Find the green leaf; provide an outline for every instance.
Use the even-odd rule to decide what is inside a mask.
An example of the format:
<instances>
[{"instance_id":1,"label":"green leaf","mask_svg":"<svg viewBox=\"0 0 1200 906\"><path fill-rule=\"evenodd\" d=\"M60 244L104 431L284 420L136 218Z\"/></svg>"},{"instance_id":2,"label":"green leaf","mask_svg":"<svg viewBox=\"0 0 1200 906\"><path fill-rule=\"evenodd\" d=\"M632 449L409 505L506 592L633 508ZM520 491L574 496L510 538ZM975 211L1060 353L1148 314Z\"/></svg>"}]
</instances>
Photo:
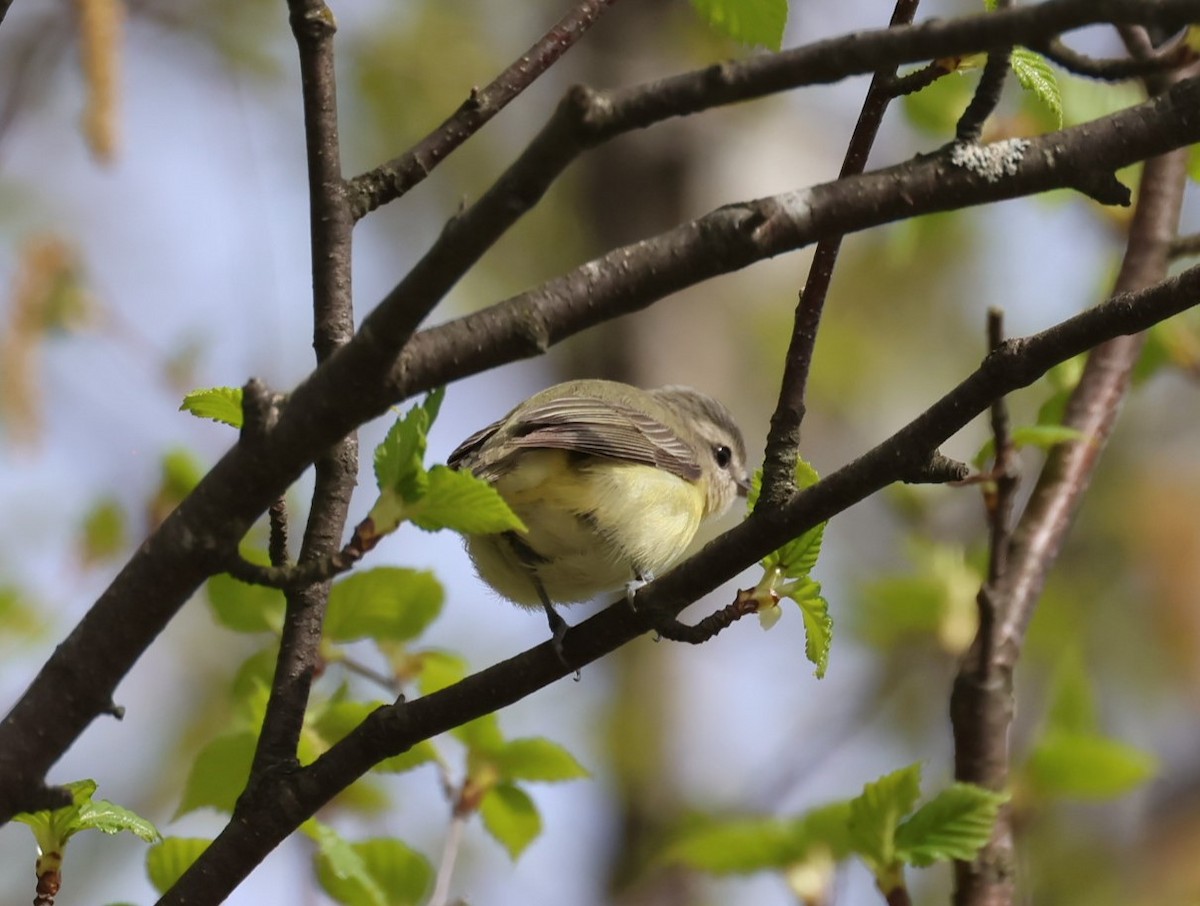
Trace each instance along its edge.
<instances>
[{"instance_id":1,"label":"green leaf","mask_svg":"<svg viewBox=\"0 0 1200 906\"><path fill-rule=\"evenodd\" d=\"M126 543L126 518L124 509L121 504L115 497L107 496L96 501L84 516L82 528L82 556L85 563L92 563L112 557L121 552Z\"/></svg>"},{"instance_id":2,"label":"green leaf","mask_svg":"<svg viewBox=\"0 0 1200 906\"><path fill-rule=\"evenodd\" d=\"M231 812L248 779L257 739L255 732L247 730L218 736L201 749L189 772L176 818L200 808L210 807L226 814Z\"/></svg>"},{"instance_id":3,"label":"green leaf","mask_svg":"<svg viewBox=\"0 0 1200 906\"><path fill-rule=\"evenodd\" d=\"M386 900L384 890L370 874L362 858L347 841L331 827L310 818L301 828L317 845L316 863L318 880L324 890L338 902L352 906L385 906Z\"/></svg>"},{"instance_id":4,"label":"green leaf","mask_svg":"<svg viewBox=\"0 0 1200 906\"><path fill-rule=\"evenodd\" d=\"M444 595L442 587L432 572L394 567L379 567L351 575L335 584L331 590L325 624L325 635L334 642L346 642L369 637L383 640L406 641L418 637L441 611Z\"/></svg>"},{"instance_id":5,"label":"green leaf","mask_svg":"<svg viewBox=\"0 0 1200 906\"><path fill-rule=\"evenodd\" d=\"M850 831L854 849L879 877L890 870L896 862L895 833L902 819L913 809L920 795L920 764L918 763L892 773L864 786L863 793L850 802Z\"/></svg>"},{"instance_id":6,"label":"green leaf","mask_svg":"<svg viewBox=\"0 0 1200 906\"><path fill-rule=\"evenodd\" d=\"M717 875L746 874L765 870L782 869L801 860L808 846L797 822L770 817L753 817L722 821L690 830L670 845L662 856L663 861L679 863Z\"/></svg>"},{"instance_id":7,"label":"green leaf","mask_svg":"<svg viewBox=\"0 0 1200 906\"><path fill-rule=\"evenodd\" d=\"M77 821L79 830L94 829L110 835L128 831L147 843L157 843L163 838L153 823L130 810L106 800L89 800L80 806Z\"/></svg>"},{"instance_id":8,"label":"green leaf","mask_svg":"<svg viewBox=\"0 0 1200 906\"><path fill-rule=\"evenodd\" d=\"M484 796L480 805L480 812L485 828L507 851L512 859L516 860L525 849L541 833L541 821L540 816L532 800L523 790L512 784L502 783L491 788Z\"/></svg>"},{"instance_id":9,"label":"green leaf","mask_svg":"<svg viewBox=\"0 0 1200 906\"><path fill-rule=\"evenodd\" d=\"M16 814L13 819L30 827L43 858L49 858L56 865L61 864L63 853L70 838L81 830L97 830L110 835L125 831L131 832L147 842L158 842L161 838L154 824L129 810L105 800L92 800L98 784L93 780L85 779L63 785L71 795L71 803L58 809Z\"/></svg>"},{"instance_id":10,"label":"green leaf","mask_svg":"<svg viewBox=\"0 0 1200 906\"><path fill-rule=\"evenodd\" d=\"M496 713L490 713L470 721L451 730L451 734L467 747L474 754L484 754L490 759L503 749L504 741Z\"/></svg>"},{"instance_id":11,"label":"green leaf","mask_svg":"<svg viewBox=\"0 0 1200 906\"><path fill-rule=\"evenodd\" d=\"M318 844L316 863L318 880L325 892L338 902L352 906L415 906L422 901L433 880L433 869L425 858L397 840L380 838L350 843L327 826L310 819L302 828Z\"/></svg>"},{"instance_id":12,"label":"green leaf","mask_svg":"<svg viewBox=\"0 0 1200 906\"><path fill-rule=\"evenodd\" d=\"M1095 700L1080 650L1078 645L1070 645L1062 654L1057 664L1051 693L1051 701L1047 719L1047 731L1093 736L1099 727Z\"/></svg>"},{"instance_id":13,"label":"green leaf","mask_svg":"<svg viewBox=\"0 0 1200 906\"><path fill-rule=\"evenodd\" d=\"M435 465L428 473L428 484L423 497L406 505L403 516L425 531L435 531L447 528L466 534L488 534L514 530L525 532L526 527L495 489L486 482L467 472L456 471L442 465Z\"/></svg>"},{"instance_id":14,"label":"green leaf","mask_svg":"<svg viewBox=\"0 0 1200 906\"><path fill-rule=\"evenodd\" d=\"M464 679L468 672L468 665L462 657L448 652L436 650L427 650L420 653L421 669L418 681L418 688L422 696L427 696L450 686Z\"/></svg>"},{"instance_id":15,"label":"green leaf","mask_svg":"<svg viewBox=\"0 0 1200 906\"><path fill-rule=\"evenodd\" d=\"M216 619L220 624L235 631L247 633L266 632L279 633L282 627L285 604L284 594L279 590L260 585L245 583L226 574L218 574L209 579L206 585L207 598Z\"/></svg>"},{"instance_id":16,"label":"green leaf","mask_svg":"<svg viewBox=\"0 0 1200 906\"><path fill-rule=\"evenodd\" d=\"M787 0L691 0L693 6L703 19L715 30L743 44L761 46L771 50L780 50L788 11Z\"/></svg>"},{"instance_id":17,"label":"green leaf","mask_svg":"<svg viewBox=\"0 0 1200 906\"><path fill-rule=\"evenodd\" d=\"M1187 170L1189 178L1194 182L1200 182L1200 144L1193 144L1188 149L1188 153Z\"/></svg>"},{"instance_id":18,"label":"green leaf","mask_svg":"<svg viewBox=\"0 0 1200 906\"><path fill-rule=\"evenodd\" d=\"M849 830L850 802L836 802L815 809L797 818L752 817L720 820L688 830L671 844L661 857L663 861L678 862L715 874L745 874L765 870L780 870L802 863L818 850L828 853L835 861L844 858L851 850Z\"/></svg>"},{"instance_id":19,"label":"green leaf","mask_svg":"<svg viewBox=\"0 0 1200 906\"><path fill-rule=\"evenodd\" d=\"M427 480L423 464L427 441L427 433L438 413L445 392L444 387L430 392L423 402L410 408L392 427L375 451L374 462L377 484L381 493L392 492L408 503L422 495Z\"/></svg>"},{"instance_id":20,"label":"green leaf","mask_svg":"<svg viewBox=\"0 0 1200 906\"><path fill-rule=\"evenodd\" d=\"M901 100L903 112L911 125L927 134L940 137L953 136L957 122L970 101L973 91L972 81L964 77L959 70L941 77L920 91L906 95Z\"/></svg>"},{"instance_id":21,"label":"green leaf","mask_svg":"<svg viewBox=\"0 0 1200 906\"><path fill-rule=\"evenodd\" d=\"M1063 121L1063 112L1062 97L1055 72L1047 60L1038 53L1023 47L1018 47L1013 50L1010 63L1021 87L1035 97L1051 113L1056 128L1061 128Z\"/></svg>"},{"instance_id":22,"label":"green leaf","mask_svg":"<svg viewBox=\"0 0 1200 906\"><path fill-rule=\"evenodd\" d=\"M1059 444L1082 440L1086 435L1080 430L1057 423L1047 423L1022 426L1015 428L1011 434L1012 443L1017 450L1030 447L1048 450ZM984 444L973 462L979 468L994 458L995 443L993 438L989 438Z\"/></svg>"},{"instance_id":23,"label":"green leaf","mask_svg":"<svg viewBox=\"0 0 1200 906\"><path fill-rule=\"evenodd\" d=\"M820 595L820 584L810 581L786 595L800 606L804 624L806 637L805 650L806 657L815 667L815 674L818 679L824 678L827 668L832 639L833 622L829 612L828 602Z\"/></svg>"},{"instance_id":24,"label":"green leaf","mask_svg":"<svg viewBox=\"0 0 1200 906\"><path fill-rule=\"evenodd\" d=\"M1025 766L1023 773L1037 795L1044 797L1057 797L1092 800L1105 800L1119 797L1143 784L1158 772L1157 760L1150 754L1120 741L1090 734L1050 730L1038 743Z\"/></svg>"},{"instance_id":25,"label":"green leaf","mask_svg":"<svg viewBox=\"0 0 1200 906\"><path fill-rule=\"evenodd\" d=\"M206 418L241 429L243 422L242 388L215 387L191 391L185 395L179 411L186 411L200 418Z\"/></svg>"},{"instance_id":26,"label":"green leaf","mask_svg":"<svg viewBox=\"0 0 1200 906\"><path fill-rule=\"evenodd\" d=\"M149 849L146 858L146 867L149 880L160 896L173 886L190 866L195 862L211 843L208 839L194 838L168 837L160 844Z\"/></svg>"},{"instance_id":27,"label":"green leaf","mask_svg":"<svg viewBox=\"0 0 1200 906\"><path fill-rule=\"evenodd\" d=\"M762 562L764 570L778 569L785 578L802 579L808 576L818 559L825 525L824 521L800 535L766 557ZM795 470L794 479L797 489L802 490L815 484L819 477L815 469L802 459L798 459ZM748 498L748 511L752 511L757 504L761 486L762 474L760 468L753 477Z\"/></svg>"},{"instance_id":28,"label":"green leaf","mask_svg":"<svg viewBox=\"0 0 1200 906\"><path fill-rule=\"evenodd\" d=\"M524 738L508 741L493 758L503 778L509 780L552 782L571 780L589 776L588 771L580 765L573 755L560 745L543 738Z\"/></svg>"},{"instance_id":29,"label":"green leaf","mask_svg":"<svg viewBox=\"0 0 1200 906\"><path fill-rule=\"evenodd\" d=\"M926 866L941 860L972 860L990 838L999 810L1009 797L972 784L955 783L922 806L897 828L895 836L896 854L901 861L917 866Z\"/></svg>"}]
</instances>

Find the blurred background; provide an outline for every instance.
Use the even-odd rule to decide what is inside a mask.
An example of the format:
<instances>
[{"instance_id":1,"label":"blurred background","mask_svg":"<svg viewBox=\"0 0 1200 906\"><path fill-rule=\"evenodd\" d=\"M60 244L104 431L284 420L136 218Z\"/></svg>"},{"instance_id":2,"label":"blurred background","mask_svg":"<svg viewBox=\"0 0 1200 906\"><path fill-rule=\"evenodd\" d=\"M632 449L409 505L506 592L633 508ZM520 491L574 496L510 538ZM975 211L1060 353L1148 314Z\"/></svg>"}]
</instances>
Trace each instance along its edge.
<instances>
[{"instance_id":1,"label":"blurred background","mask_svg":"<svg viewBox=\"0 0 1200 906\"><path fill-rule=\"evenodd\" d=\"M233 440L231 429L176 411L185 391L258 377L285 391L312 368L304 143L295 52L282 0L130 0L107 75L82 51L75 3L15 3L0 29L0 658L0 708L6 710L143 537ZM675 832L700 815L796 815L909 762L922 761L928 794L953 776L947 702L957 657L972 636L986 530L977 489L893 488L832 521L817 572L837 626L827 678L814 679L796 611L767 634L748 620L700 648L642 640L500 714L506 736L545 736L569 747L594 778L534 789L545 830L515 865L475 821L468 829L453 890L472 904L788 904L796 899L777 873L714 879L655 859ZM1023 897L1035 903L1169 903L1200 893L1194 853L1200 838L1200 450L1196 319L1156 330L1139 383L1038 612L1019 675L1018 719L1013 738ZM824 475L901 427L972 370L983 354L986 309L1003 306L1010 335L1035 332L1103 298L1120 255L1125 215L1062 193L880 228L846 240L816 351L802 453ZM868 82L859 78L656 126L584 156L432 316L443 321L513 295L618 245L649 236L722 205L833 178ZM721 398L737 413L758 461L808 251L708 282L525 361L452 385L431 438L432 461L537 389L571 376L692 385ZM345 172L353 175L403 151L520 54L570 6L565 0L499 4L478 0L335 3ZM355 302L360 319L426 248L461 202L475 199L527 143L570 83L619 87L749 53L713 35L682 0L620 3L550 72L402 201L370 216L355 233ZM173 835L212 836L225 820L203 811L172 821L192 756L222 728L232 674L256 644L219 626L198 595L117 690L126 719L97 721L53 771L52 781L96 778L100 796L136 810ZM371 562L434 569L446 588L446 608L422 641L483 667L545 640L543 617L505 605L475 579L458 537L405 531L383 542ZM1047 791L1023 766L1042 740L1057 687L1086 688L1099 734L1144 755L1150 779L1113 790ZM324 816L348 835L398 834L437 864L450 810L430 767L383 782L388 801L373 811ZM137 839L84 834L72 842L59 905L153 901ZM888 113L871 165L887 165L946 142L975 78L958 76ZM307 840L294 838L274 853L229 902L319 904ZM794 3L784 46L887 23L891 4L863 0ZM25 827L0 828L0 903L30 901L35 853ZM1138 101L1139 93L1061 77L1068 123ZM992 135L1044 131L1046 115L1011 85ZM1070 367L1012 399L1015 420L1028 424L1072 372ZM881 903L866 870L852 864L836 880L837 904ZM370 451L389 425L386 419L362 429L363 474L353 522L373 503ZM946 903L950 871L940 867L910 878L918 903ZM978 421L942 450L969 461L988 437ZM926 0L920 18L977 12L977 4ZM1078 46L1115 55L1118 47L1101 31L1082 33ZM687 612L699 616L731 600L733 583ZM290 495L293 521L304 519L308 479ZM1028 491L1041 459L1030 451L1022 458Z\"/></svg>"}]
</instances>

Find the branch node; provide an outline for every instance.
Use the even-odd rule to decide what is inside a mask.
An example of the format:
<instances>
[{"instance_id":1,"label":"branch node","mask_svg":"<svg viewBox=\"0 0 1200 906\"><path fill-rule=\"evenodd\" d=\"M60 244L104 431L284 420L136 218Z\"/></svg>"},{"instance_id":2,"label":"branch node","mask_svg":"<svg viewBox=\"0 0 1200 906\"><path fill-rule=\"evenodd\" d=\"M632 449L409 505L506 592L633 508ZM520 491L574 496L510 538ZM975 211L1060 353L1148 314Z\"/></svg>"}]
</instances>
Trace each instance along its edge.
<instances>
[{"instance_id":1,"label":"branch node","mask_svg":"<svg viewBox=\"0 0 1200 906\"><path fill-rule=\"evenodd\" d=\"M674 641L698 645L708 641L743 617L757 612L758 604L751 590L739 590L733 602L701 620L694 625L689 625L655 607L637 609L643 615L648 626L662 637Z\"/></svg>"}]
</instances>

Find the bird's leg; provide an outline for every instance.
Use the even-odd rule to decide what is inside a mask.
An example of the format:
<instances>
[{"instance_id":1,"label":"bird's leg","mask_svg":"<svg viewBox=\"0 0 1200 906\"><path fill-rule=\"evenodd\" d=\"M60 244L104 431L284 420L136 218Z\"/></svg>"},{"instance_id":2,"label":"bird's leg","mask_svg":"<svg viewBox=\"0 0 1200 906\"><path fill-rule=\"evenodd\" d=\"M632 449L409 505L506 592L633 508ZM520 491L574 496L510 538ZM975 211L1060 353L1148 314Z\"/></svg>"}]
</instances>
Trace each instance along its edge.
<instances>
[{"instance_id":1,"label":"bird's leg","mask_svg":"<svg viewBox=\"0 0 1200 906\"><path fill-rule=\"evenodd\" d=\"M544 609L552 635L552 644L556 655L565 668L571 666L566 659L563 647L563 641L570 625L555 609L536 570L536 564L546 559L531 548L513 532L508 532L506 536L518 560L524 567ZM578 670L575 676L578 680Z\"/></svg>"},{"instance_id":2,"label":"bird's leg","mask_svg":"<svg viewBox=\"0 0 1200 906\"><path fill-rule=\"evenodd\" d=\"M643 573L635 568L633 571L635 577L626 583L626 599L631 609L636 610L637 609L635 600L636 592L654 580L654 574L648 571Z\"/></svg>"}]
</instances>

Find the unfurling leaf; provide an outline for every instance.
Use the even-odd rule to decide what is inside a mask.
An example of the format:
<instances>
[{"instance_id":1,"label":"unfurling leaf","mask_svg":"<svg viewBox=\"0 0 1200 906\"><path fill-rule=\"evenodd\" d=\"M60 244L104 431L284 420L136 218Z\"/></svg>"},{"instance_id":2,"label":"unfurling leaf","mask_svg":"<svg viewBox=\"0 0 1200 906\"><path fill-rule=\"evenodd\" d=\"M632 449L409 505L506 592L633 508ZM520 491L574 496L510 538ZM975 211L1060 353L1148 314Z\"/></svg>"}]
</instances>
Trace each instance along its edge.
<instances>
[{"instance_id":1,"label":"unfurling leaf","mask_svg":"<svg viewBox=\"0 0 1200 906\"><path fill-rule=\"evenodd\" d=\"M480 805L480 814L486 829L507 851L512 859L516 859L541 832L541 818L531 798L522 790L513 784L501 783L491 788L484 796Z\"/></svg>"},{"instance_id":2,"label":"unfurling leaf","mask_svg":"<svg viewBox=\"0 0 1200 906\"><path fill-rule=\"evenodd\" d=\"M180 406L180 411L186 411L198 417L210 419L240 429L243 424L243 392L241 388L227 387L216 387L191 391L186 394Z\"/></svg>"},{"instance_id":3,"label":"unfurling leaf","mask_svg":"<svg viewBox=\"0 0 1200 906\"><path fill-rule=\"evenodd\" d=\"M972 784L956 783L923 805L897 828L895 838L897 859L916 866L926 866L942 860L972 860L989 839L1000 809L1009 797Z\"/></svg>"}]
</instances>

